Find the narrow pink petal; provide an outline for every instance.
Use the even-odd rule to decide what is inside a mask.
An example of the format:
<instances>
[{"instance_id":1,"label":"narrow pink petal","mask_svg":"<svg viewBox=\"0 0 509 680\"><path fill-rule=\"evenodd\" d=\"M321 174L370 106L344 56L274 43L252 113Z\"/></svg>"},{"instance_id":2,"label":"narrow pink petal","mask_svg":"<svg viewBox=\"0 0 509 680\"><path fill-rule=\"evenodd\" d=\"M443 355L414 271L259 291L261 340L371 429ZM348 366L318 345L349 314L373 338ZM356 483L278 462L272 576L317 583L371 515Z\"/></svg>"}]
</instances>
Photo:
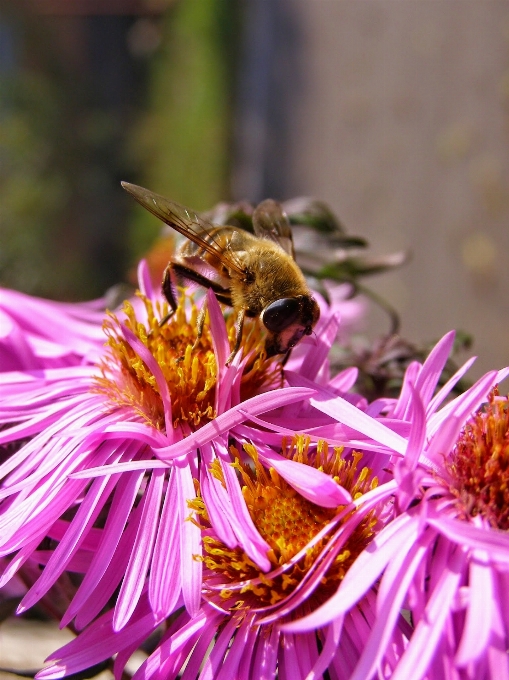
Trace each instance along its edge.
<instances>
[{"instance_id":1,"label":"narrow pink petal","mask_svg":"<svg viewBox=\"0 0 509 680\"><path fill-rule=\"evenodd\" d=\"M279 646L280 632L279 626L275 625L270 627L270 631L269 636L263 639L263 644L258 644L255 659L253 665L253 680L256 678L260 680L273 680L276 676L276 669L278 650Z\"/></svg>"},{"instance_id":2,"label":"narrow pink petal","mask_svg":"<svg viewBox=\"0 0 509 680\"><path fill-rule=\"evenodd\" d=\"M127 626L120 632L112 633L111 626L106 619L104 624L83 633L55 653L52 658L55 658L57 653L60 660L39 672L36 676L37 680L52 680L76 673L103 661L132 643L133 639L146 638L154 628L153 615L149 613Z\"/></svg>"},{"instance_id":3,"label":"narrow pink petal","mask_svg":"<svg viewBox=\"0 0 509 680\"><path fill-rule=\"evenodd\" d=\"M496 599L496 603L493 609L493 615L491 625L492 629L492 633L489 647L487 648L488 666L487 678L496 678L496 680L509 680L509 658L507 652L507 630L502 619L501 615L504 609L504 599L500 597ZM499 595L498 591L495 596Z\"/></svg>"},{"instance_id":4,"label":"narrow pink petal","mask_svg":"<svg viewBox=\"0 0 509 680\"><path fill-rule=\"evenodd\" d=\"M466 373L475 361L477 357L472 357L466 361L442 387L429 403L426 411L428 416L432 413L435 412L457 383Z\"/></svg>"},{"instance_id":5,"label":"narrow pink petal","mask_svg":"<svg viewBox=\"0 0 509 680\"><path fill-rule=\"evenodd\" d=\"M231 524L233 529L241 532L237 537L241 546L258 567L264 571L268 571L271 567L270 561L267 557L267 553L270 547L264 539L259 534L248 511L235 471L230 464L228 464L221 460L221 465L228 493L236 522Z\"/></svg>"},{"instance_id":6,"label":"narrow pink petal","mask_svg":"<svg viewBox=\"0 0 509 680\"><path fill-rule=\"evenodd\" d=\"M61 516L64 511L68 509L86 485L86 480L70 480L66 479L69 473L79 466L84 458L92 457L92 463L103 464L113 452L112 447L106 445L92 455L83 442L78 448L74 455L60 465L42 482L37 485L29 496L23 497L20 503L12 504L7 512L0 516L0 535L3 541L2 550L7 554L20 548L25 542L33 539L36 535L42 537L51 524Z\"/></svg>"},{"instance_id":7,"label":"narrow pink petal","mask_svg":"<svg viewBox=\"0 0 509 680\"><path fill-rule=\"evenodd\" d=\"M162 470L170 470L170 465L164 461L154 460L134 460L128 462L106 465L98 467L93 467L75 472L68 476L72 479L85 479L99 477L115 473L124 473L137 471Z\"/></svg>"},{"instance_id":8,"label":"narrow pink petal","mask_svg":"<svg viewBox=\"0 0 509 680\"><path fill-rule=\"evenodd\" d=\"M408 590L417 570L425 557L431 543L435 537L432 531L420 536L416 543L412 539L400 551L389 565L383 577L377 602L377 616L371 632L363 647L361 657L350 680L359 680L372 677L390 643L397 620L400 615Z\"/></svg>"},{"instance_id":9,"label":"narrow pink petal","mask_svg":"<svg viewBox=\"0 0 509 680\"><path fill-rule=\"evenodd\" d=\"M296 637L291 633L283 632L281 641L282 653L279 654L279 667L278 669L281 680L304 680L305 676L301 671L299 662L300 646L296 647Z\"/></svg>"},{"instance_id":10,"label":"narrow pink petal","mask_svg":"<svg viewBox=\"0 0 509 680\"><path fill-rule=\"evenodd\" d=\"M415 384L415 389L419 392L421 400L425 408L428 406L441 374L453 347L455 335L455 331L450 331L434 346L423 365Z\"/></svg>"},{"instance_id":11,"label":"narrow pink petal","mask_svg":"<svg viewBox=\"0 0 509 680\"><path fill-rule=\"evenodd\" d=\"M163 405L165 418L165 428L168 438L173 431L171 397L168 385L163 375L161 368L148 348L137 338L133 332L124 325L120 324L121 331L125 339L138 356L141 358L153 375L156 381Z\"/></svg>"},{"instance_id":12,"label":"narrow pink petal","mask_svg":"<svg viewBox=\"0 0 509 680\"><path fill-rule=\"evenodd\" d=\"M61 368L40 369L28 373L21 371L14 371L0 372L0 385L7 385L16 390L32 390L35 386L46 385L50 385L60 380L64 383L74 386L77 380L80 383L89 380L97 371L96 366L76 366ZM43 399L45 395L41 395Z\"/></svg>"},{"instance_id":13,"label":"narrow pink petal","mask_svg":"<svg viewBox=\"0 0 509 680\"><path fill-rule=\"evenodd\" d=\"M230 346L224 317L216 297L211 289L208 289L206 298L208 309L213 346L220 377L224 373L226 361L230 353Z\"/></svg>"},{"instance_id":14,"label":"narrow pink petal","mask_svg":"<svg viewBox=\"0 0 509 680\"><path fill-rule=\"evenodd\" d=\"M344 616L340 616L331 622L325 630L325 642L319 656L312 669L311 673L307 677L311 679L323 677L323 675L330 665L334 656L337 652L337 649L343 628Z\"/></svg>"},{"instance_id":15,"label":"narrow pink petal","mask_svg":"<svg viewBox=\"0 0 509 680\"><path fill-rule=\"evenodd\" d=\"M91 565L77 591L61 622L61 626L67 626L94 591L105 572L119 544L124 528L132 510L140 484L143 478L143 471L135 475L125 475L120 481L117 487L102 535L100 544L97 548Z\"/></svg>"},{"instance_id":16,"label":"narrow pink petal","mask_svg":"<svg viewBox=\"0 0 509 680\"><path fill-rule=\"evenodd\" d=\"M493 608L497 606L494 600L494 586L492 574L492 565L487 554L477 550L470 559L469 570L469 602L463 632L455 661L458 666L462 667L481 656L486 650L491 633L491 627L493 612Z\"/></svg>"},{"instance_id":17,"label":"narrow pink petal","mask_svg":"<svg viewBox=\"0 0 509 680\"><path fill-rule=\"evenodd\" d=\"M203 632L194 648L183 673L179 676L179 680L195 680L198 676L204 660L210 647L215 645L214 638L217 634L218 630L218 625L214 625L210 622Z\"/></svg>"},{"instance_id":18,"label":"narrow pink petal","mask_svg":"<svg viewBox=\"0 0 509 680\"><path fill-rule=\"evenodd\" d=\"M422 365L415 361L410 363L405 372L403 382L397 402L391 416L395 418L408 419L408 416L411 404L411 391L410 387L414 385L419 375Z\"/></svg>"},{"instance_id":19,"label":"narrow pink petal","mask_svg":"<svg viewBox=\"0 0 509 680\"><path fill-rule=\"evenodd\" d=\"M224 656L231 642L237 628L238 623L235 617L228 617L223 628L220 631L210 653L209 657L206 659L198 680L216 680L218 670L223 663ZM270 680L273 680L272 675Z\"/></svg>"},{"instance_id":20,"label":"narrow pink petal","mask_svg":"<svg viewBox=\"0 0 509 680\"><path fill-rule=\"evenodd\" d=\"M34 584L20 604L19 611L30 608L51 588L65 569L73 554L78 548L88 530L92 526L106 502L118 479L114 477L94 481L91 487L88 491L75 516L71 522L65 536L55 549L52 556L38 581Z\"/></svg>"},{"instance_id":21,"label":"narrow pink petal","mask_svg":"<svg viewBox=\"0 0 509 680\"><path fill-rule=\"evenodd\" d=\"M229 497L227 492L219 480L214 477L210 470L209 463L204 460L204 464L200 466L200 490L210 519L211 525L220 541L230 548L236 547L237 543L236 537L232 527L230 518L234 519ZM205 447L201 447L202 455Z\"/></svg>"},{"instance_id":22,"label":"narrow pink petal","mask_svg":"<svg viewBox=\"0 0 509 680\"><path fill-rule=\"evenodd\" d=\"M148 265L146 260L142 259L139 263L137 269L137 276L139 288L140 292L144 295L149 299L154 301L154 292L150 276Z\"/></svg>"},{"instance_id":23,"label":"narrow pink petal","mask_svg":"<svg viewBox=\"0 0 509 680\"><path fill-rule=\"evenodd\" d=\"M149 601L158 620L168 617L172 613L181 593L182 581L179 569L181 561L180 550L180 528L178 494L175 470L170 473L168 482L156 540L150 574L149 587Z\"/></svg>"},{"instance_id":24,"label":"narrow pink petal","mask_svg":"<svg viewBox=\"0 0 509 680\"><path fill-rule=\"evenodd\" d=\"M427 519L428 524L434 527L439 532L458 545L487 552L493 560L499 561L506 566L509 562L509 535L505 532L486 527L478 527L469 522L458 520L452 517L443 516L439 511L433 511L430 509L429 517Z\"/></svg>"},{"instance_id":25,"label":"narrow pink petal","mask_svg":"<svg viewBox=\"0 0 509 680\"><path fill-rule=\"evenodd\" d=\"M328 356L332 344L337 335L340 317L339 313L334 313L328 320L325 326L317 337L317 341L312 351L307 352L302 363L299 374L310 380L314 380Z\"/></svg>"},{"instance_id":26,"label":"narrow pink petal","mask_svg":"<svg viewBox=\"0 0 509 680\"><path fill-rule=\"evenodd\" d=\"M61 405L58 403L44 410L40 415L36 415L27 422L15 425L0 433L0 444L2 444L19 439L33 436L57 422L60 426L60 417ZM80 398L83 402L83 396L76 397L72 400L78 405Z\"/></svg>"},{"instance_id":27,"label":"narrow pink petal","mask_svg":"<svg viewBox=\"0 0 509 680\"><path fill-rule=\"evenodd\" d=\"M102 441L105 439L124 439L127 437L140 441L150 446L160 446L166 444L168 439L165 435L154 428L150 427L143 423L123 421L118 422L118 413L117 415L117 422L106 425L102 431L98 431L95 436ZM79 436L79 431L75 434Z\"/></svg>"},{"instance_id":28,"label":"narrow pink petal","mask_svg":"<svg viewBox=\"0 0 509 680\"><path fill-rule=\"evenodd\" d=\"M502 368L504 369L499 370L497 374L496 383L499 384L509 376L509 367Z\"/></svg>"},{"instance_id":29,"label":"narrow pink petal","mask_svg":"<svg viewBox=\"0 0 509 680\"><path fill-rule=\"evenodd\" d=\"M423 404L417 391L412 388L412 413L411 426L407 449L405 455L404 461L405 467L409 470L414 469L418 462L423 450L426 434L426 417Z\"/></svg>"},{"instance_id":30,"label":"narrow pink petal","mask_svg":"<svg viewBox=\"0 0 509 680\"><path fill-rule=\"evenodd\" d=\"M354 385L358 377L359 370L355 367L350 367L341 371L328 382L328 387L341 392L348 392Z\"/></svg>"},{"instance_id":31,"label":"narrow pink petal","mask_svg":"<svg viewBox=\"0 0 509 680\"><path fill-rule=\"evenodd\" d=\"M195 616L200 609L203 563L195 558L201 554L201 532L198 526L189 519L195 515L188 507L188 500L193 500L196 494L190 468L187 465L183 467L176 466L174 470L178 495L180 531L180 549L182 584L182 592L186 609L190 616Z\"/></svg>"},{"instance_id":32,"label":"narrow pink petal","mask_svg":"<svg viewBox=\"0 0 509 680\"><path fill-rule=\"evenodd\" d=\"M427 454L432 460L436 458L442 459L444 454L451 450L462 428L467 417L472 414L487 397L494 384L497 373L493 370L484 376L469 390L463 395L460 401L455 404L454 411L448 415L446 423L441 428L433 438L430 443ZM449 412L450 403L441 412L442 415L446 410Z\"/></svg>"},{"instance_id":33,"label":"narrow pink petal","mask_svg":"<svg viewBox=\"0 0 509 680\"><path fill-rule=\"evenodd\" d=\"M319 506L331 508L350 503L352 499L350 493L342 487L330 476L315 468L290 460L266 447L259 447L258 452L260 460L268 467L274 468L283 479L309 501Z\"/></svg>"},{"instance_id":34,"label":"narrow pink petal","mask_svg":"<svg viewBox=\"0 0 509 680\"><path fill-rule=\"evenodd\" d=\"M233 641L225 660L215 679L216 680L231 680L234 678L243 678L238 675L238 668L246 646L251 626L249 620L244 619L238 627L233 638Z\"/></svg>"},{"instance_id":35,"label":"narrow pink petal","mask_svg":"<svg viewBox=\"0 0 509 680\"><path fill-rule=\"evenodd\" d=\"M418 519L402 515L388 525L359 556L350 568L337 591L331 598L312 613L300 619L284 625L284 629L296 632L311 630L317 627L321 627L351 609L371 587L385 568L388 562L410 541L415 540L418 534Z\"/></svg>"},{"instance_id":36,"label":"narrow pink petal","mask_svg":"<svg viewBox=\"0 0 509 680\"><path fill-rule=\"evenodd\" d=\"M46 472L56 467L55 459L59 462L67 457L69 451L79 448L83 449L85 444L83 436L79 441L74 440L69 430L73 424L84 425L98 420L102 421L102 409L98 409L96 402L79 395L71 401L67 401L62 413L57 408L48 422L44 424L42 432L36 431L36 436L0 466L0 477L9 474L9 478L3 483L8 489L32 472L37 473L41 467ZM27 424L27 429L18 429L18 436L12 436L14 428L5 431L6 437L3 443L20 438L24 438L35 433L30 431L35 420L31 419ZM54 410L50 407L44 410L50 413ZM48 456L47 451L52 449L52 454ZM58 444L62 449L61 453L58 449ZM98 427L103 426L101 421Z\"/></svg>"},{"instance_id":37,"label":"narrow pink petal","mask_svg":"<svg viewBox=\"0 0 509 680\"><path fill-rule=\"evenodd\" d=\"M246 420L250 414L256 415L269 411L287 404L302 401L316 393L314 389L289 387L264 393L251 398L234 407L222 414L182 440L169 446L160 448L154 447L154 453L163 460L178 458L186 455L238 425Z\"/></svg>"},{"instance_id":38,"label":"narrow pink petal","mask_svg":"<svg viewBox=\"0 0 509 680\"><path fill-rule=\"evenodd\" d=\"M497 371L492 371L483 376L469 389L448 403L439 411L434 413L428 420L428 436L431 437L441 428L443 423L448 421L453 417L457 418L459 416L466 417L476 410L481 403L486 400L487 396L494 385L496 385Z\"/></svg>"},{"instance_id":39,"label":"narrow pink petal","mask_svg":"<svg viewBox=\"0 0 509 680\"><path fill-rule=\"evenodd\" d=\"M434 589L431 594L423 617L418 623L411 638L409 645L392 676L392 680L421 680L425 675L429 665L437 650L440 638L443 633L445 624L451 613L451 607L461 580L465 561L465 553L458 547L450 558L446 568L442 572Z\"/></svg>"},{"instance_id":40,"label":"narrow pink petal","mask_svg":"<svg viewBox=\"0 0 509 680\"><path fill-rule=\"evenodd\" d=\"M158 678L160 675L159 671L166 670L166 677L171 677L176 678L180 669L180 665L175 664L176 657L181 656L182 650L189 646L189 643L194 644L203 630L208 628L210 624L209 618L214 619L218 615L214 612L208 616L202 609L196 616L192 618L183 625L180 625L172 635L164 639L136 672L133 676L133 680L147 680L153 677Z\"/></svg>"},{"instance_id":41,"label":"narrow pink petal","mask_svg":"<svg viewBox=\"0 0 509 680\"><path fill-rule=\"evenodd\" d=\"M11 317L4 313L0 310L0 347L2 359L2 365L1 370L5 371L18 370L34 370L42 367L39 359L35 356L24 332L18 325L14 323Z\"/></svg>"},{"instance_id":42,"label":"narrow pink petal","mask_svg":"<svg viewBox=\"0 0 509 680\"><path fill-rule=\"evenodd\" d=\"M116 549L102 577L94 589L88 592L88 598L78 612L75 619L75 626L77 630L81 630L90 624L100 613L108 603L113 594L117 589L126 571L141 519L142 506L140 503L132 512Z\"/></svg>"},{"instance_id":43,"label":"narrow pink petal","mask_svg":"<svg viewBox=\"0 0 509 680\"><path fill-rule=\"evenodd\" d=\"M151 476L142 500L143 506L140 524L132 550L126 573L117 600L113 622L113 630L120 631L130 619L137 605L145 584L147 573L152 555L153 547L159 519L159 514L164 481L164 472L156 469Z\"/></svg>"},{"instance_id":44,"label":"narrow pink petal","mask_svg":"<svg viewBox=\"0 0 509 680\"><path fill-rule=\"evenodd\" d=\"M243 649L238 667L238 678L259 678L253 667L253 659L255 647L260 637L261 632L259 628L253 625L249 626L248 635L243 647ZM262 643L265 643L265 639L262 639Z\"/></svg>"},{"instance_id":45,"label":"narrow pink petal","mask_svg":"<svg viewBox=\"0 0 509 680\"><path fill-rule=\"evenodd\" d=\"M36 538L35 540L25 546L18 552L16 556L11 558L0 577L0 588L5 587L8 582L12 579L23 564L29 559L40 543L40 539Z\"/></svg>"},{"instance_id":46,"label":"narrow pink petal","mask_svg":"<svg viewBox=\"0 0 509 680\"><path fill-rule=\"evenodd\" d=\"M387 446L397 452L402 454L406 451L407 442L404 438L396 434L379 421L366 414L343 398L335 395L331 395L330 391L326 390L296 374L286 372L286 378L291 385L296 384L315 388L320 394L316 397L310 396L309 401L315 408L357 431L362 433Z\"/></svg>"}]
</instances>

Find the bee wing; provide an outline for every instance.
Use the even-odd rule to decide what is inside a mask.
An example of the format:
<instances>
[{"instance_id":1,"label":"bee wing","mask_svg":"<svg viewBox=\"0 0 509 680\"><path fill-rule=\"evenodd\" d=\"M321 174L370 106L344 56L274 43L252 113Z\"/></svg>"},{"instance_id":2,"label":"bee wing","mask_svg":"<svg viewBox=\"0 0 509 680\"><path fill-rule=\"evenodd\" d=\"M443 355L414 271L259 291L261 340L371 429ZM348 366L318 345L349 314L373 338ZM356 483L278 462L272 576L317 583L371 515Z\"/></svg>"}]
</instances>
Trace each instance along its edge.
<instances>
[{"instance_id":1,"label":"bee wing","mask_svg":"<svg viewBox=\"0 0 509 680\"><path fill-rule=\"evenodd\" d=\"M230 255L226 254L224 249L219 247L212 235L214 225L200 217L197 213L179 204L139 186L125 182L121 182L122 187L129 193L146 209L166 224L207 251L215 256L230 269L235 271L240 276L245 276L245 271L241 264Z\"/></svg>"},{"instance_id":2,"label":"bee wing","mask_svg":"<svg viewBox=\"0 0 509 680\"><path fill-rule=\"evenodd\" d=\"M267 199L258 205L253 212L252 220L254 233L257 237L272 240L282 247L284 251L295 259L295 254L292 233L289 221L280 203L271 199Z\"/></svg>"}]
</instances>

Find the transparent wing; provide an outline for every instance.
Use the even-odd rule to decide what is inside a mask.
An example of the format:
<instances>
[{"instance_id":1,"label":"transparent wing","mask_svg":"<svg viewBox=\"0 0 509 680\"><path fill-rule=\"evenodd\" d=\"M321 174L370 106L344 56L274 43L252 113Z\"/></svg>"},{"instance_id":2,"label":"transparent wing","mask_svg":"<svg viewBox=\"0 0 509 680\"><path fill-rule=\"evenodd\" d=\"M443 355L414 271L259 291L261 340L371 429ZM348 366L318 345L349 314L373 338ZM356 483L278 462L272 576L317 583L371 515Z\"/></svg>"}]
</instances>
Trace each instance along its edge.
<instances>
[{"instance_id":1,"label":"transparent wing","mask_svg":"<svg viewBox=\"0 0 509 680\"><path fill-rule=\"evenodd\" d=\"M215 240L214 233L217 229L214 225L201 218L197 213L179 204L139 186L125 182L121 182L123 188L129 193L146 209L166 224L210 253L217 257L228 268L235 271L240 277L245 274L244 269L238 261L234 259L231 253L226 253Z\"/></svg>"},{"instance_id":2,"label":"transparent wing","mask_svg":"<svg viewBox=\"0 0 509 680\"><path fill-rule=\"evenodd\" d=\"M272 240L282 247L284 251L295 259L295 255L291 227L288 219L280 203L271 199L267 199L258 205L253 212L252 220L254 233L257 237Z\"/></svg>"}]
</instances>

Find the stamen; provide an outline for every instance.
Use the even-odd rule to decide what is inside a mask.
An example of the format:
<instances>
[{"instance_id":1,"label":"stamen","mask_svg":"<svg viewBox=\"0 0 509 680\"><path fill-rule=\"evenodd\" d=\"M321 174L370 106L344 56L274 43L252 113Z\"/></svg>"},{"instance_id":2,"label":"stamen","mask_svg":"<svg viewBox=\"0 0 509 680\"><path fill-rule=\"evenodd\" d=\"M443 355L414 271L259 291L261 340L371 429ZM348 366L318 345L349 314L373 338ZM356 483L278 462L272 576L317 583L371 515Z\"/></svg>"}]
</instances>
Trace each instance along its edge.
<instances>
[{"instance_id":1,"label":"stamen","mask_svg":"<svg viewBox=\"0 0 509 680\"><path fill-rule=\"evenodd\" d=\"M244 482L243 493L251 517L260 534L270 546L268 557L274 569L289 564L294 556L304 549L310 542L344 507L324 508L309 502L294 489L272 468L268 470L261 465L255 447L248 444L243 447L253 463L242 463L240 453L232 447L231 451L237 460L234 464ZM290 595L313 566L329 540L329 536L320 540L299 559L274 578L268 577L251 561L241 548L229 548L211 534L206 507L200 498L192 505L203 521L205 556L203 560L210 573L211 582L230 583L232 590L225 588L222 592L223 599L227 599L227 594L235 590L237 601L242 594L242 606L259 608L277 604ZM342 457L342 449L335 448L330 452L327 443L322 441L311 452L309 438L297 436L283 446L283 455L290 459L322 470L335 478L355 497L377 486L377 479L367 467L359 469L362 454L356 453L346 458ZM375 513L371 512L360 521L322 579L319 587L313 595L312 606L318 606L336 589L356 557L372 539L378 521ZM352 517L353 511L343 517L342 523ZM246 582L240 592L234 584ZM213 474L219 478L219 467L214 467Z\"/></svg>"},{"instance_id":2,"label":"stamen","mask_svg":"<svg viewBox=\"0 0 509 680\"><path fill-rule=\"evenodd\" d=\"M157 362L169 387L172 403L173 427L185 422L194 430L216 416L215 408L218 372L210 329L206 322L201 338L196 345L198 311L193 301L183 290L178 307L167 323L160 325L159 320L168 314L168 306L166 302L154 306L151 300L137 293L144 308L144 322L137 318L141 315L128 300L124 304L125 324L149 350ZM106 395L113 407L125 407L157 429L164 430L164 409L156 379L144 362L136 353L121 333L119 317L110 313L103 326L107 337L108 354L99 367L101 374L96 380L96 389ZM245 325L242 347L244 355L250 356L240 381L240 395L243 400L278 384L281 375L277 363L266 359L259 325L255 319ZM235 334L233 315L229 314L226 322L230 340Z\"/></svg>"},{"instance_id":3,"label":"stamen","mask_svg":"<svg viewBox=\"0 0 509 680\"><path fill-rule=\"evenodd\" d=\"M489 403L477 412L466 425L451 456L451 461L448 467L451 478L450 487L453 494L457 499L457 505L463 518L481 515L493 527L503 530L509 530L509 401L499 397L496 388L489 397Z\"/></svg>"}]
</instances>

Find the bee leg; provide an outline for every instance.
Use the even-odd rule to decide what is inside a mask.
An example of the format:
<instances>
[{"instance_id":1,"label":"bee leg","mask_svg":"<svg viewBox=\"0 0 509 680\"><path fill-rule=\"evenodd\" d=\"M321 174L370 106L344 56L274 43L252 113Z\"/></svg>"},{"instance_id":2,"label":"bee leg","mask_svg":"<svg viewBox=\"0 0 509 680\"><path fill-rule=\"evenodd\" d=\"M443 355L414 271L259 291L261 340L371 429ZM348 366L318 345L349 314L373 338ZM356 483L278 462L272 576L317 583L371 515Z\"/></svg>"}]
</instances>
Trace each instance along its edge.
<instances>
[{"instance_id":1,"label":"bee leg","mask_svg":"<svg viewBox=\"0 0 509 680\"><path fill-rule=\"evenodd\" d=\"M282 368L284 367L290 357L292 349L291 347L285 354L280 364Z\"/></svg>"},{"instance_id":2,"label":"bee leg","mask_svg":"<svg viewBox=\"0 0 509 680\"><path fill-rule=\"evenodd\" d=\"M220 301L231 306L231 294L229 289L210 279L182 263L178 262L173 262L168 265L167 270L171 266L172 270L182 279L194 282L208 289L212 289ZM166 293L163 280L163 291L166 296Z\"/></svg>"},{"instance_id":3,"label":"bee leg","mask_svg":"<svg viewBox=\"0 0 509 680\"><path fill-rule=\"evenodd\" d=\"M191 350L195 350L202 337L204 325L205 320L207 311L207 299L205 298L202 305L197 318L197 335L194 343Z\"/></svg>"},{"instance_id":4,"label":"bee leg","mask_svg":"<svg viewBox=\"0 0 509 680\"><path fill-rule=\"evenodd\" d=\"M162 284L162 290L163 294L170 306L171 310L160 320L159 325L160 326L164 325L176 311L178 304L175 295L171 274L173 267L173 263L170 262L167 266L164 272Z\"/></svg>"},{"instance_id":5,"label":"bee leg","mask_svg":"<svg viewBox=\"0 0 509 680\"><path fill-rule=\"evenodd\" d=\"M226 366L230 365L238 351L239 350L242 338L243 325L245 316L245 309L240 309L237 315L234 326L236 331L235 342L234 347L231 353L226 362Z\"/></svg>"}]
</instances>

